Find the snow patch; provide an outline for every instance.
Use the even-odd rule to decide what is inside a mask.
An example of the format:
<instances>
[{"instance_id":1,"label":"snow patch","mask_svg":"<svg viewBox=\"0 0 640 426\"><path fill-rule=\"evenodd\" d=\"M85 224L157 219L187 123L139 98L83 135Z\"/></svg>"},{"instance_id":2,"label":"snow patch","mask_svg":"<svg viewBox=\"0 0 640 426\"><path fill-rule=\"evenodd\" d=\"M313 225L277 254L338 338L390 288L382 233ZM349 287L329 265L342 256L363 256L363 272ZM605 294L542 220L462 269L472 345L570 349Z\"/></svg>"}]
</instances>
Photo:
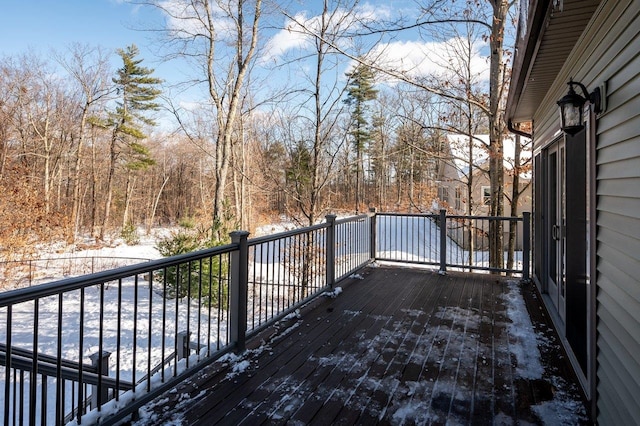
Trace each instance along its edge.
<instances>
[{"instance_id":1,"label":"snow patch","mask_svg":"<svg viewBox=\"0 0 640 426\"><path fill-rule=\"evenodd\" d=\"M335 298L343 291L342 287L336 287L331 291L327 291L323 293L322 292L322 296L333 298Z\"/></svg>"},{"instance_id":2,"label":"snow patch","mask_svg":"<svg viewBox=\"0 0 640 426\"><path fill-rule=\"evenodd\" d=\"M510 320L508 327L508 332L511 338L510 351L515 355L517 362L516 372L519 377L530 380L541 378L544 372L540 359L540 352L538 348L538 340L532 324L517 282L511 281L509 284L509 291L503 296L507 310L507 315Z\"/></svg>"},{"instance_id":3,"label":"snow patch","mask_svg":"<svg viewBox=\"0 0 640 426\"><path fill-rule=\"evenodd\" d=\"M285 232L299 228L299 226L290 219L282 216L280 222L272 224L268 224L260 226L255 229L255 236L271 235L274 234Z\"/></svg>"},{"instance_id":4,"label":"snow patch","mask_svg":"<svg viewBox=\"0 0 640 426\"><path fill-rule=\"evenodd\" d=\"M553 386L553 399L549 401L545 401L531 407L532 411L539 417L543 424L579 425L588 423L588 418L583 404L576 396L578 392L574 385L569 385L563 378L552 376L550 381Z\"/></svg>"},{"instance_id":5,"label":"snow patch","mask_svg":"<svg viewBox=\"0 0 640 426\"><path fill-rule=\"evenodd\" d=\"M236 375L243 373L249 369L251 365L250 361L246 360L244 360L240 362L234 365L233 364L232 373Z\"/></svg>"},{"instance_id":6,"label":"snow patch","mask_svg":"<svg viewBox=\"0 0 640 426\"><path fill-rule=\"evenodd\" d=\"M532 407L532 411L541 419L544 424L580 425L587 422L587 418L582 403L572 398L567 392L562 389L567 387L567 383L558 384L558 379L554 378L557 386L555 387L556 391L552 400L543 402Z\"/></svg>"},{"instance_id":7,"label":"snow patch","mask_svg":"<svg viewBox=\"0 0 640 426\"><path fill-rule=\"evenodd\" d=\"M299 319L303 318L301 316L300 309L296 309L296 310L290 313L283 318L284 321L289 320L295 319Z\"/></svg>"},{"instance_id":8,"label":"snow patch","mask_svg":"<svg viewBox=\"0 0 640 426\"><path fill-rule=\"evenodd\" d=\"M412 424L419 424L426 423L430 420L427 415L429 408L425 402L411 400L401 405L394 413L392 417L394 424L403 424L407 423Z\"/></svg>"}]
</instances>

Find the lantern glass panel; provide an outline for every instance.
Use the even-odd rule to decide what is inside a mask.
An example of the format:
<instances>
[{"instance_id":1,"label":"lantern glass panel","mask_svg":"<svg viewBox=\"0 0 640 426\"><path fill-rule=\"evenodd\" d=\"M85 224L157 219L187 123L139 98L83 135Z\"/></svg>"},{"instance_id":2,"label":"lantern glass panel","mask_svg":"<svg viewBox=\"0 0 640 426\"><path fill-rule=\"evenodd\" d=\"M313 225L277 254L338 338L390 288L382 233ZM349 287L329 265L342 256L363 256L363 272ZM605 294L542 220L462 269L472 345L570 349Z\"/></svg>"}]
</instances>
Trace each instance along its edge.
<instances>
[{"instance_id":1,"label":"lantern glass panel","mask_svg":"<svg viewBox=\"0 0 640 426\"><path fill-rule=\"evenodd\" d=\"M582 106L580 105L566 104L562 106L561 110L562 118L561 116L563 127L571 127L578 126L582 125Z\"/></svg>"}]
</instances>

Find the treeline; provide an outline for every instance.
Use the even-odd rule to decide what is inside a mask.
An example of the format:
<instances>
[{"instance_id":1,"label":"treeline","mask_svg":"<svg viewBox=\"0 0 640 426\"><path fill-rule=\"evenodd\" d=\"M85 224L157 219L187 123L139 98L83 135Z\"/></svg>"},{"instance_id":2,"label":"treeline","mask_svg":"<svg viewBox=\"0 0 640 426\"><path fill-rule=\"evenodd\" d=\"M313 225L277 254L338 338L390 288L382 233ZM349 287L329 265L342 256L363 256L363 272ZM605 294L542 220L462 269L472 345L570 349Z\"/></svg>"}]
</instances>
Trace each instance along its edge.
<instances>
[{"instance_id":1,"label":"treeline","mask_svg":"<svg viewBox=\"0 0 640 426\"><path fill-rule=\"evenodd\" d=\"M123 99L126 90L120 81L130 62L138 62L135 72L153 80L138 84L138 90L145 86L160 93L161 82L153 79L153 70L144 68L135 48L121 51L122 68L110 70L110 53L86 46L75 46L64 56L56 56L54 60L31 55L7 58L0 64L0 234L3 256L28 254L36 244L64 240L70 244L88 236L98 239L111 238L134 228L172 225L182 222L211 223L215 182L215 151L206 138L199 139L184 134L164 132L157 127L156 95L142 108L139 100ZM335 127L323 137L319 150L305 140L304 118L283 113L245 115L242 141L233 139L232 161L225 193L225 222L228 227L250 228L285 215L304 224L332 211L357 212L372 206L387 210L427 209L436 194L436 183L443 133L426 130L423 124L430 119L428 98L410 97L399 89L369 98L368 114L360 105L360 119L373 124L362 124L356 144L350 124L354 118L348 101L341 104L335 114Z\"/></svg>"},{"instance_id":2,"label":"treeline","mask_svg":"<svg viewBox=\"0 0 640 426\"><path fill-rule=\"evenodd\" d=\"M380 27L381 38L364 44L350 42L368 39L353 32L378 26L378 21L355 1L325 2L317 17L306 20L288 13L282 31L304 40L303 47L269 57L269 40L263 37L264 29L282 26L282 15L269 17L261 1L241 0L230 10L206 1L188 2L177 12L165 2L150 1L148 6L171 17L157 32L167 50L165 59L182 59L186 82L169 85L159 79L134 45L112 52L94 46L72 45L67 50L44 56L29 54L1 58L0 71L0 255L6 258L28 256L41 243L63 242L73 245L88 237L101 242L121 235L134 239L139 229L179 224L200 228L219 241L233 228L247 229L285 217L303 225L315 223L328 213L359 213L372 206L381 210L422 211L432 210L446 166L458 171L452 175L470 187L475 171L491 174L492 214L502 215L503 185L502 139L506 131L499 108L505 95L502 35L506 20L487 4L466 3L450 12L469 21L435 15L424 28L431 28L427 40L437 40L441 50L430 54L440 58L437 70L429 74L400 70L385 62L385 27ZM489 84L475 68L479 46L490 32L494 31ZM463 157L453 162L456 151L446 136L451 133L466 136L469 143ZM171 93L183 93L186 87L201 95L188 104ZM491 163L485 170L473 162L480 150ZM476 146L472 135L490 134L489 145ZM392 38L405 22L385 22ZM356 45L368 55L354 55L343 48ZM474 202L469 189L466 210L472 214ZM269 79L276 73L297 77L286 80ZM224 35L215 28L221 23L228 23ZM431 13L450 13L446 9L435 8Z\"/></svg>"},{"instance_id":3,"label":"treeline","mask_svg":"<svg viewBox=\"0 0 640 426\"><path fill-rule=\"evenodd\" d=\"M175 138L166 138L153 131L153 112L161 108L156 101L161 92L159 79L152 76L153 70L143 67L135 45L113 52L76 44L63 55L56 54L49 58L31 55L4 58L0 66L0 192L0 246L4 256L21 256L34 249L37 243L49 243L63 240L72 245L85 235L101 240L128 227L143 225L149 228L155 223L167 223L183 216L196 215L203 195L190 184L197 171L199 154L188 143L176 143ZM122 67L115 70L110 67L114 55L120 58Z\"/></svg>"}]
</instances>

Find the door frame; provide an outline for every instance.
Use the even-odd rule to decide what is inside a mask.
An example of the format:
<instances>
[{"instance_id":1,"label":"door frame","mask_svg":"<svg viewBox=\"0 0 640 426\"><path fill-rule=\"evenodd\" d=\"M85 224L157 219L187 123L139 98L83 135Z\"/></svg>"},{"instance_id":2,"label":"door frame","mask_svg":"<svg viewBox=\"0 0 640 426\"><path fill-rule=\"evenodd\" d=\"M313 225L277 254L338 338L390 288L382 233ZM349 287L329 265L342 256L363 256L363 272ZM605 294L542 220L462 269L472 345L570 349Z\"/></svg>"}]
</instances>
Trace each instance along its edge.
<instances>
[{"instance_id":1,"label":"door frame","mask_svg":"<svg viewBox=\"0 0 640 426\"><path fill-rule=\"evenodd\" d=\"M574 136L557 135L547 144L540 148L534 156L537 168L535 185L534 226L534 258L534 265L539 265L538 273L534 275L534 279L572 365L587 398L593 400L596 393L597 350L596 303L596 213L596 155L594 125L592 120L585 123L585 130ZM553 239L554 218L549 212L555 207L559 218L564 217L558 241ZM552 266L558 277L558 285L554 290ZM583 190L583 199L575 199L577 190ZM551 248L556 243L557 254L556 261ZM579 217L577 209L583 209L583 217ZM576 274L576 269L583 269L583 274ZM556 200L555 205L551 200L554 193ZM578 165L583 163L583 170L579 170ZM579 239L584 245L575 244ZM556 177L557 182L553 183L552 176ZM575 149L583 149L580 154ZM557 297L552 297L555 289ZM554 192L553 185L559 189ZM566 251L571 246L571 252Z\"/></svg>"},{"instance_id":2,"label":"door frame","mask_svg":"<svg viewBox=\"0 0 640 426\"><path fill-rule=\"evenodd\" d=\"M545 258L545 264L543 276L544 290L550 298L551 304L563 326L566 320L566 147L564 138L560 137L545 148L543 155L545 166L544 174L546 193L543 202L544 214L546 218L543 233L543 247L548 254Z\"/></svg>"}]
</instances>

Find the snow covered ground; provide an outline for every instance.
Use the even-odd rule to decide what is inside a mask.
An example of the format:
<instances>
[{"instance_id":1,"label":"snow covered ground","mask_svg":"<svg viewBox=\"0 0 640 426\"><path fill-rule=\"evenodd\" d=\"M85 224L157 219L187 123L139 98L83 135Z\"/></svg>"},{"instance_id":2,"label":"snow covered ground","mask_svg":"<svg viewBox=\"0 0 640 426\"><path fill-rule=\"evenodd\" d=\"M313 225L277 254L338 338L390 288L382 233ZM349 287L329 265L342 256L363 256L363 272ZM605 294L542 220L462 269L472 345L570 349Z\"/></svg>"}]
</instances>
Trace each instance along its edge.
<instances>
[{"instance_id":1,"label":"snow covered ground","mask_svg":"<svg viewBox=\"0 0 640 426\"><path fill-rule=\"evenodd\" d=\"M209 343L215 348L228 342L228 318L224 310L221 318L210 318L208 312L190 304L187 300L165 299L154 289L129 279L119 284L107 285L102 294L97 286L68 293L61 298L50 297L14 306L11 312L11 344L31 351L36 344L39 352L55 356L60 352L63 358L89 361L89 356L99 351L101 337L103 349L121 348L111 356L110 368L112 378L117 369L122 380L141 379L148 365L157 365L162 359L163 346L173 349L176 332L188 329L198 334L190 339ZM440 260L434 248L439 238L438 227L431 221L408 220L396 223L397 228L385 231L390 233L379 236L382 245L377 249L401 260ZM156 234L143 239L139 245L130 246L118 241L110 246L69 253L51 254L47 256L65 258L73 254L77 263L89 264L96 258L155 259L161 257L155 248ZM256 276L272 282L280 280L289 273L280 256L287 251L272 244L253 251L256 261L255 269L250 271L250 278ZM338 241L337 254L345 265L353 265L352 257L358 261L368 256L365 244L348 253ZM54 263L37 274L41 282L66 277L65 269ZM524 336L521 346L513 346L524 356L536 357L532 344L536 341L535 333ZM0 307L0 344L7 341L8 310ZM512 302L515 320L524 321L522 310L515 295ZM0 368L0 401L5 402L5 370ZM290 230L292 224L272 225L270 231ZM362 232L356 230L356 225L344 226L346 242L349 233ZM399 235L412 235L411 243L397 243ZM35 339L33 334L35 311L38 311L38 332ZM173 313L174 318L167 322L161 321L163 311ZM50 383L48 395L55 395L55 383ZM519 333L531 326L525 323L517 327ZM82 339L78 334L78 323L84 326ZM561 408L550 406L540 410L554 411ZM56 412L49 412L46 417L51 421ZM456 251L462 257L459 261L464 261L464 251ZM448 259L449 262L458 262L457 257ZM345 267L339 270L347 273L349 268ZM58 348L58 332L62 342ZM274 314L264 312L265 318ZM199 354L190 362L197 362ZM117 329L125 330L119 336ZM243 367L239 358L238 369ZM451 247L456 244L452 241L448 241ZM62 321L58 328L58 317Z\"/></svg>"},{"instance_id":2,"label":"snow covered ground","mask_svg":"<svg viewBox=\"0 0 640 426\"><path fill-rule=\"evenodd\" d=\"M79 276L138 263L162 257L155 246L159 238L166 236L170 233L170 229L163 228L156 230L151 234L147 235L140 232L140 243L135 245L128 245L121 239L117 239L107 244L97 245L90 240L86 243L71 247L55 246L41 247L34 260L4 262L0 262L0 288L4 291L53 281L73 276Z\"/></svg>"},{"instance_id":3,"label":"snow covered ground","mask_svg":"<svg viewBox=\"0 0 640 426\"><path fill-rule=\"evenodd\" d=\"M377 240L377 251L379 259L397 262L416 262L435 265L440 264L440 247L441 235L440 228L433 217L423 216L386 216L382 215L377 218L378 231ZM489 252L485 250L475 250L471 253L455 241L451 236L447 235L445 240L446 252L446 264L461 267L471 265L485 268L489 266ZM522 269L522 251L514 251L514 270ZM504 256L506 266L508 255L505 251ZM462 235L458 230L457 234Z\"/></svg>"},{"instance_id":4,"label":"snow covered ground","mask_svg":"<svg viewBox=\"0 0 640 426\"><path fill-rule=\"evenodd\" d=\"M14 305L11 312L11 340L13 346L32 351L37 338L38 353L55 356L60 352L62 358L70 360L81 360L89 365L91 355L99 353L101 340L103 349L112 353L109 360L111 377L115 377L117 370L122 381L137 381L145 375L148 367L160 365L164 356L174 351L175 333L189 329L192 334L191 341L209 342L215 351L220 340L222 347L228 342L228 317L225 311L219 321L215 312L210 318L206 309L188 308L189 301L182 299L166 299L145 285L137 286L132 278L121 283L105 286L103 295L97 286L66 293L61 299L55 296L38 299L37 308L33 301ZM0 342L7 342L7 309L0 309ZM5 401L5 370L0 368L0 401ZM55 380L49 380L48 395L55 395L56 385ZM48 424L54 424L55 411L48 411ZM38 313L37 337L33 335L36 308ZM168 318L163 321L163 312L169 312ZM67 393L71 393L71 383L67 384ZM82 323L82 335L78 331L78 325ZM58 346L58 332L62 343ZM101 303L102 297L108 303ZM67 412L72 408L68 405Z\"/></svg>"}]
</instances>

